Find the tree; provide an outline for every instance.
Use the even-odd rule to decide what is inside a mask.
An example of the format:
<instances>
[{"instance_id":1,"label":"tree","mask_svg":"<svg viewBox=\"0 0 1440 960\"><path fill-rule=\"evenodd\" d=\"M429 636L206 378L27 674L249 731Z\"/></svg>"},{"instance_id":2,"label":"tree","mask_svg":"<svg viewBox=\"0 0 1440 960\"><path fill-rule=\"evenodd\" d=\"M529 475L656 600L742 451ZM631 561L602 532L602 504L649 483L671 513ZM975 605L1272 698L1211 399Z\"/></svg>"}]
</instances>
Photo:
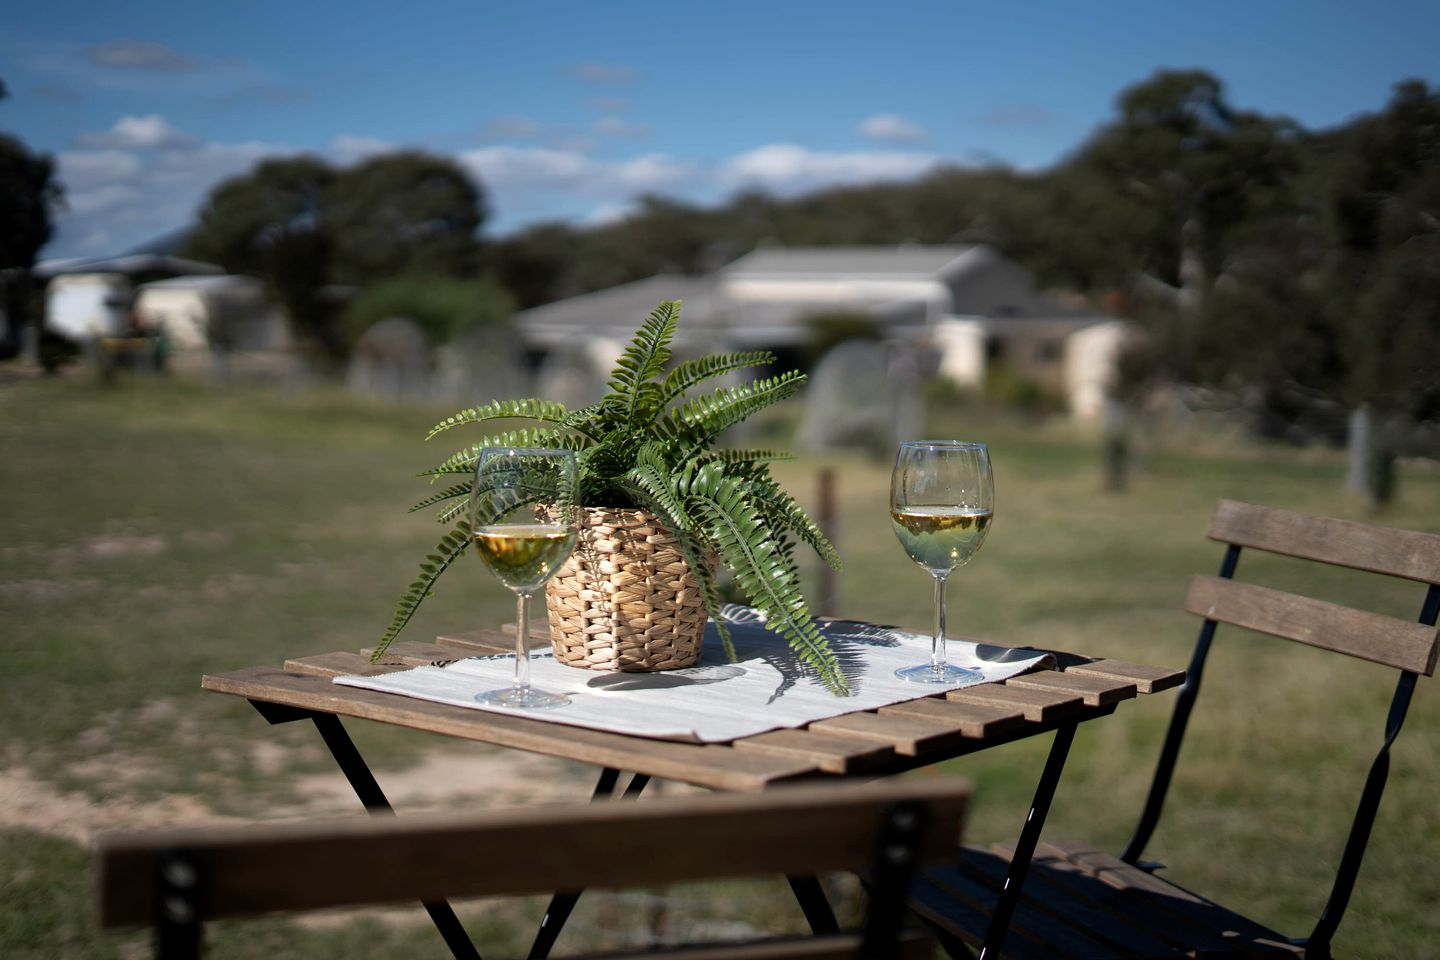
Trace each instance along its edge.
<instances>
[{"instance_id":1,"label":"tree","mask_svg":"<svg viewBox=\"0 0 1440 960\"><path fill-rule=\"evenodd\" d=\"M0 132L0 292L0 311L7 325L0 346L0 357L14 356L19 348L25 319L30 311L31 271L40 249L49 241L53 231L52 214L63 205L63 188L56 179L54 161L50 156L33 152L14 136ZM0 80L0 101L7 96L6 86Z\"/></svg>"},{"instance_id":2,"label":"tree","mask_svg":"<svg viewBox=\"0 0 1440 960\"><path fill-rule=\"evenodd\" d=\"M1206 71L1164 71L1124 91L1118 99L1119 119L1101 128L1069 163L1070 173L1106 184L1116 198L1110 213L1124 223L1128 248L1116 251L1134 264L1138 284L1169 306L1174 327L1169 338L1179 374L1190 375L1198 358L1197 339L1211 287L1229 265L1234 232L1272 201L1286 180L1298 170L1297 129L1290 121L1235 109L1226 99L1221 81Z\"/></svg>"},{"instance_id":3,"label":"tree","mask_svg":"<svg viewBox=\"0 0 1440 960\"><path fill-rule=\"evenodd\" d=\"M335 367L347 354L349 343L334 305L321 295L323 287L333 282L363 285L402 275L464 276L475 272L478 246L475 233L483 218L482 191L459 167L447 160L411 152L378 156L350 170L337 171L319 157L302 156L262 161L250 173L224 181L212 190L185 245L186 254L223 265L227 270L261 277L288 313L296 337L313 360L323 367Z\"/></svg>"},{"instance_id":4,"label":"tree","mask_svg":"<svg viewBox=\"0 0 1440 960\"><path fill-rule=\"evenodd\" d=\"M500 283L514 295L518 309L526 309L582 292L571 284L568 269L581 242L579 231L561 223L544 223L490 244L486 252L486 260Z\"/></svg>"},{"instance_id":5,"label":"tree","mask_svg":"<svg viewBox=\"0 0 1440 960\"><path fill-rule=\"evenodd\" d=\"M337 174L326 162L315 156L301 156L262 161L248 174L226 180L213 188L200 212L198 224L185 240L185 254L224 266L228 271L261 277L289 315L293 333L314 360L330 365L344 355L344 341L318 292L330 279L330 237L326 228L323 205L324 193Z\"/></svg>"},{"instance_id":6,"label":"tree","mask_svg":"<svg viewBox=\"0 0 1440 960\"><path fill-rule=\"evenodd\" d=\"M363 284L377 277L421 274L459 277L474 273L478 262L478 230L486 215L482 189L462 168L449 159L413 151L379 155L337 175L329 184L324 199L325 223L334 241L334 276L338 282Z\"/></svg>"},{"instance_id":7,"label":"tree","mask_svg":"<svg viewBox=\"0 0 1440 960\"><path fill-rule=\"evenodd\" d=\"M1339 136L1331 197L1334 254L1329 264L1327 290L1347 362L1344 396L1356 413L1354 442L1366 444L1367 449L1352 449L1353 479L1378 506L1391 496L1398 427L1413 418L1435 416L1440 408L1440 281L1436 281L1440 255L1440 94L1416 79L1398 84L1384 112L1355 121Z\"/></svg>"}]
</instances>

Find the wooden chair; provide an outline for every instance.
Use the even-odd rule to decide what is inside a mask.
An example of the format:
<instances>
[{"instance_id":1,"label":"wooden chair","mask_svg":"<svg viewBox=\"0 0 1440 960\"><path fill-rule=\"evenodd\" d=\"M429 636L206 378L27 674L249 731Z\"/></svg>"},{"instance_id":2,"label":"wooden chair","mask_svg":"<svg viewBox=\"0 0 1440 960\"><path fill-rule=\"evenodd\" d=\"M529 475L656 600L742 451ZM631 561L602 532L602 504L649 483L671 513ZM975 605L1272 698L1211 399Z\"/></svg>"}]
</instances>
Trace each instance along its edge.
<instances>
[{"instance_id":1,"label":"wooden chair","mask_svg":"<svg viewBox=\"0 0 1440 960\"><path fill-rule=\"evenodd\" d=\"M1440 536L1311 516L1232 501L1219 502L1208 535L1227 546L1219 577L1196 576L1184 607L1204 620L1136 832L1118 858L1084 844L1041 844L1032 860L1014 916L991 928L989 912L1009 862L1010 848L966 849L957 866L926 872L917 886L916 908L940 933L941 941L953 955L971 955L969 946L979 946L981 957L1016 957L1243 957L1330 958L1332 941L1351 895L1388 774L1389 750L1401 728L1418 676L1434 674L1437 648L1436 622L1440 599ZM1217 624L1225 623L1389 666L1400 671L1381 745L1365 783L1326 906L1309 937L1291 939L1152 874L1159 864L1141 864L1142 851L1156 827ZM1396 577L1428 585L1417 624L1235 580L1237 560L1245 548Z\"/></svg>"},{"instance_id":2,"label":"wooden chair","mask_svg":"<svg viewBox=\"0 0 1440 960\"><path fill-rule=\"evenodd\" d=\"M434 904L448 897L483 897L600 887L646 886L711 878L777 873L812 876L825 871L864 872L874 889L865 926L859 933L780 939L675 952L677 956L722 960L900 957L925 960L933 954L934 938L916 929L902 930L906 893L917 864L953 861L969 788L963 780L943 778L870 784L785 787L761 794L730 794L663 800L505 809L465 818L429 816L111 833L97 839L98 921L102 928L155 925L159 958L198 957L203 921L411 900ZM479 957L462 930L459 943L446 936L455 955Z\"/></svg>"}]
</instances>

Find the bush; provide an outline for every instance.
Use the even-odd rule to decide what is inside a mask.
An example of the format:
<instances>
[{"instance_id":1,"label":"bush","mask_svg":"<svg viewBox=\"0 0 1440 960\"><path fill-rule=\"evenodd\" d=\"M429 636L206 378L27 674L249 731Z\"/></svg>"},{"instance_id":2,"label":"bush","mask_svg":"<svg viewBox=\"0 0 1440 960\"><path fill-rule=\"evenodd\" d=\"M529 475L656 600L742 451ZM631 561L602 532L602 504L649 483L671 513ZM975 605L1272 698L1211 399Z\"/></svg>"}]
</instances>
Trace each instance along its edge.
<instances>
[{"instance_id":1,"label":"bush","mask_svg":"<svg viewBox=\"0 0 1440 960\"><path fill-rule=\"evenodd\" d=\"M504 323L514 311L514 301L507 291L489 279L465 280L437 277L400 277L378 283L365 289L344 311L343 326L352 343L376 322L393 317L407 318L419 325L433 344L443 344L470 330Z\"/></svg>"}]
</instances>

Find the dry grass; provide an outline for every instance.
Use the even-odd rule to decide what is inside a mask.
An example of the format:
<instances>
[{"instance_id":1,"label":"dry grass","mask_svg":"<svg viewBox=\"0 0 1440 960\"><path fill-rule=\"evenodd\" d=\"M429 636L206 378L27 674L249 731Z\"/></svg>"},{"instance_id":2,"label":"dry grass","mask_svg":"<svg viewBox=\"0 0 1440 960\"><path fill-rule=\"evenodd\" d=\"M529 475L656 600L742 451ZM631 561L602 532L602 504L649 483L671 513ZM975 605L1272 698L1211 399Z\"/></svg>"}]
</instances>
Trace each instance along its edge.
<instances>
[{"instance_id":1,"label":"dry grass","mask_svg":"<svg viewBox=\"0 0 1440 960\"><path fill-rule=\"evenodd\" d=\"M356 649L372 641L439 528L403 511L426 487L409 476L447 452L419 442L441 411L379 408L328 397L273 397L160 383L131 383L109 392L76 382L20 381L0 386L0 639L7 732L0 773L40 793L0 795L0 956L99 957L133 953L137 939L98 938L82 923L87 884L76 838L92 826L150 815L267 817L326 805L305 787L329 767L306 729L266 728L246 705L197 691L200 673L278 660L295 650ZM1342 462L1336 453L1278 450L1204 432L1153 437L1127 495L1101 494L1098 458L1090 437L1062 426L1032 427L963 408L934 416L932 433L992 441L1000 505L991 541L951 585L952 629L957 633L1183 667L1196 627L1179 609L1190 574L1215 570L1220 550L1202 538L1214 500L1225 495L1329 515L1362 516L1341 491ZM1232 632L1218 642L1166 817L1150 853L1175 865L1173 877L1300 934L1316 918L1364 771L1380 739L1393 677L1382 669ZM1440 740L1440 695L1425 681L1395 755L1392 782L1337 952L1362 957L1419 957L1440 940L1439 820L1433 814ZM783 468L785 482L809 503L820 463L838 467L842 505L838 541L848 565L840 584L845 614L927 629L929 587L892 540L885 508L889 465L846 456L806 457ZM1052 816L1050 836L1080 836L1118 848L1136 816L1173 698L1161 694L1082 730ZM727 908L708 909L708 889L668 906L646 898L587 898L573 943L674 923L680 911L709 911L710 923L794 922L795 913L772 888L726 888ZM215 956L341 956L363 944L435 956L431 933L405 923L349 921L302 931L278 922L219 939ZM1002 839L1016 830L1047 744L1029 742L953 764L979 785L975 838ZM452 572L411 630L417 639L463 624L509 617L509 596L469 567ZM1322 586L1338 598L1413 617L1420 592L1375 587L1372 578L1323 578L1246 558L1244 567L1281 586ZM1415 465L1402 470L1400 500L1381 522L1420 529L1440 528L1440 477ZM438 739L365 725L353 728L365 751L393 778L444 745ZM579 770L525 775L554 794L583 794ZM494 935L534 908L527 904L474 914L473 923ZM497 789L492 797L467 780L466 802L525 801L527 794ZM20 814L22 802L65 816L46 828ZM513 932L498 946L500 956L524 952Z\"/></svg>"}]
</instances>

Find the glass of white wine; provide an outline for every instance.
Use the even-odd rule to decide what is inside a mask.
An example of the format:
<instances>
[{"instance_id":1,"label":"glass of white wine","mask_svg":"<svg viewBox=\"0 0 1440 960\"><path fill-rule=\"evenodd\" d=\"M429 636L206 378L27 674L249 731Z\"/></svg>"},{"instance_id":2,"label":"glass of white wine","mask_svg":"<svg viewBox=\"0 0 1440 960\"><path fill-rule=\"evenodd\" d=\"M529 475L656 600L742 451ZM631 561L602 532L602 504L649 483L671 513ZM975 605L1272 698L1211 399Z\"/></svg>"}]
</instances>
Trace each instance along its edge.
<instances>
[{"instance_id":1,"label":"glass of white wine","mask_svg":"<svg viewBox=\"0 0 1440 960\"><path fill-rule=\"evenodd\" d=\"M470 501L471 534L476 552L494 575L518 596L514 683L511 687L476 694L479 702L526 709L558 707L570 703L568 696L538 690L530 686L529 611L531 597L559 569L574 548L577 536L578 469L573 451L541 448L492 448L481 451Z\"/></svg>"},{"instance_id":2,"label":"glass of white wine","mask_svg":"<svg viewBox=\"0 0 1440 960\"><path fill-rule=\"evenodd\" d=\"M897 670L896 675L910 682L942 684L982 679L981 672L948 664L945 653L946 609L945 586L950 573L970 560L985 540L993 520L994 507L993 480L987 445L975 441L902 441L892 473L890 502L893 530L910 558L934 577L935 625L930 662Z\"/></svg>"}]
</instances>

